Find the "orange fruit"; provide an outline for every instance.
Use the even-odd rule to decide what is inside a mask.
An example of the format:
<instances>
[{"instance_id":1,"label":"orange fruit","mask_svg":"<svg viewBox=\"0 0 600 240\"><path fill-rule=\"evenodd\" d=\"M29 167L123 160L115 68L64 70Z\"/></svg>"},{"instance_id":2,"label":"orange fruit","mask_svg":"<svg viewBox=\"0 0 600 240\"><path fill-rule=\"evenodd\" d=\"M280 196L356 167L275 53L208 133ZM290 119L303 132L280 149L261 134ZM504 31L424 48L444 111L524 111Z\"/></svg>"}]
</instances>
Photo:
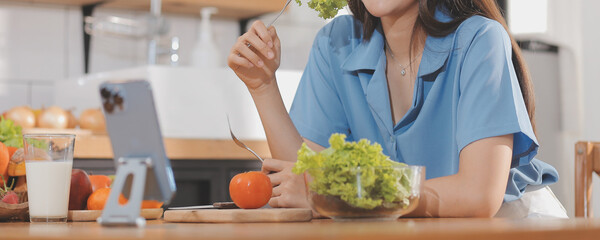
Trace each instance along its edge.
<instances>
[{"instance_id":1,"label":"orange fruit","mask_svg":"<svg viewBox=\"0 0 600 240\"><path fill-rule=\"evenodd\" d=\"M101 188L110 188L112 183L112 179L105 175L90 175L89 178L92 185L92 191L95 191Z\"/></svg>"},{"instance_id":2,"label":"orange fruit","mask_svg":"<svg viewBox=\"0 0 600 240\"><path fill-rule=\"evenodd\" d=\"M89 197L87 201L87 209L90 210L103 210L103 209L110 194L111 188L103 187L105 188L100 188L94 191ZM154 200L143 200L141 204L141 209L161 208L164 203ZM119 198L119 203L122 205L126 204L128 201L122 193Z\"/></svg>"},{"instance_id":3,"label":"orange fruit","mask_svg":"<svg viewBox=\"0 0 600 240\"><path fill-rule=\"evenodd\" d=\"M0 185L4 184L4 181L8 181L8 167L10 160L9 150L1 141L0 144L0 175L2 175L2 177L0 177Z\"/></svg>"},{"instance_id":4,"label":"orange fruit","mask_svg":"<svg viewBox=\"0 0 600 240\"><path fill-rule=\"evenodd\" d=\"M229 188L230 196L233 201L238 207L246 209L252 209L259 208L267 204L272 194L272 187L270 179L264 173L255 171L240 173L233 177L230 183Z\"/></svg>"},{"instance_id":5,"label":"orange fruit","mask_svg":"<svg viewBox=\"0 0 600 240\"><path fill-rule=\"evenodd\" d=\"M87 202L87 206L88 210L103 210L103 209L110 194L111 188L108 188L104 187L106 188L101 188L94 191L93 192L88 198ZM120 194L118 202L123 205L127 203L127 199L122 195L124 194Z\"/></svg>"},{"instance_id":6,"label":"orange fruit","mask_svg":"<svg viewBox=\"0 0 600 240\"><path fill-rule=\"evenodd\" d=\"M7 146L9 154L9 156L11 159L13 155L18 149L19 148L8 146Z\"/></svg>"}]
</instances>

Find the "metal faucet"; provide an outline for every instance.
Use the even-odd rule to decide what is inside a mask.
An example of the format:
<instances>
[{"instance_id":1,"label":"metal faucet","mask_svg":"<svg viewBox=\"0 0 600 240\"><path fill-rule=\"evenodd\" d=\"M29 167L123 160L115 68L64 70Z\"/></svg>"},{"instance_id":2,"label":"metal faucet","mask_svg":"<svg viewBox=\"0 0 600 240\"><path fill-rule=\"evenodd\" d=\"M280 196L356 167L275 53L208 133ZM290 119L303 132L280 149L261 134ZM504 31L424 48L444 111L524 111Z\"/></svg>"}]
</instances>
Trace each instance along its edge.
<instances>
[{"instance_id":1,"label":"metal faucet","mask_svg":"<svg viewBox=\"0 0 600 240\"><path fill-rule=\"evenodd\" d=\"M179 61L179 56L178 51L180 46L179 39L178 37L173 37L171 40L170 57L169 55L170 62L172 66L177 66Z\"/></svg>"},{"instance_id":2,"label":"metal faucet","mask_svg":"<svg viewBox=\"0 0 600 240\"><path fill-rule=\"evenodd\" d=\"M157 34L153 34L153 35L149 41L148 48L147 53L148 51L148 64L156 64L157 56L157 43L159 39L159 37ZM161 8L162 0L151 0L150 10L151 16L151 21L155 22L156 24L159 20L161 15Z\"/></svg>"},{"instance_id":3,"label":"metal faucet","mask_svg":"<svg viewBox=\"0 0 600 240\"><path fill-rule=\"evenodd\" d=\"M168 56L170 65L175 66L177 66L179 62L179 55L180 41L179 37L175 36L170 39L168 46L163 42L158 41L156 45L156 55L154 56Z\"/></svg>"},{"instance_id":4,"label":"metal faucet","mask_svg":"<svg viewBox=\"0 0 600 240\"><path fill-rule=\"evenodd\" d=\"M84 28L85 32L91 35L108 35L118 37L134 38L139 40L143 39L148 41L147 52L147 64L156 64L158 55L164 55L166 51L160 51L159 41L161 36L164 36L169 30L169 26L165 19L161 17L161 0L151 0L150 15L144 20L137 20L113 16L103 17L94 17L88 16L84 18L85 27ZM179 38L173 36L168 52L170 56L172 64L179 62L179 56L177 52L179 48Z\"/></svg>"}]
</instances>

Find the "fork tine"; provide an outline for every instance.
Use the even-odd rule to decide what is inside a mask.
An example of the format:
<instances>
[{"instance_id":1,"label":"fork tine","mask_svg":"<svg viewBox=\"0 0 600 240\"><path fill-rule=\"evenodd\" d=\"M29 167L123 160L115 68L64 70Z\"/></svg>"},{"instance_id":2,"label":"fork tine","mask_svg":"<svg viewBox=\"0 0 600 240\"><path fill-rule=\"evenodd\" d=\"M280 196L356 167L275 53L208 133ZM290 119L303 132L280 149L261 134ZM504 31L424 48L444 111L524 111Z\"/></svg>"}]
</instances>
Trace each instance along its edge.
<instances>
[{"instance_id":1,"label":"fork tine","mask_svg":"<svg viewBox=\"0 0 600 240\"><path fill-rule=\"evenodd\" d=\"M236 137L232 131L230 123L228 114L227 113L227 118L230 134L233 140L238 146L247 150L250 152L262 162L264 162L264 161L258 154L248 147Z\"/></svg>"},{"instance_id":2,"label":"fork tine","mask_svg":"<svg viewBox=\"0 0 600 240\"><path fill-rule=\"evenodd\" d=\"M276 20L280 17L289 4L290 4L291 0L288 0L284 6L278 14L267 26L268 29L272 24L274 24Z\"/></svg>"},{"instance_id":3,"label":"fork tine","mask_svg":"<svg viewBox=\"0 0 600 240\"><path fill-rule=\"evenodd\" d=\"M236 144L237 145L244 148L247 148L247 146L243 143L237 139L237 138L232 131L231 124L230 126L230 121L228 116L227 114L227 118L230 134L232 138Z\"/></svg>"},{"instance_id":4,"label":"fork tine","mask_svg":"<svg viewBox=\"0 0 600 240\"><path fill-rule=\"evenodd\" d=\"M280 17L289 4L290 4L291 0L287 0L286 4L284 6L277 16L267 25L265 26L268 28L273 24L274 24L276 20ZM246 44L249 49L252 45L249 43Z\"/></svg>"},{"instance_id":5,"label":"fork tine","mask_svg":"<svg viewBox=\"0 0 600 240\"><path fill-rule=\"evenodd\" d=\"M232 131L228 114L227 115L227 120L230 133L231 136L234 141L234 143L235 141L237 145L239 145L236 140L238 139L234 136L234 135Z\"/></svg>"}]
</instances>

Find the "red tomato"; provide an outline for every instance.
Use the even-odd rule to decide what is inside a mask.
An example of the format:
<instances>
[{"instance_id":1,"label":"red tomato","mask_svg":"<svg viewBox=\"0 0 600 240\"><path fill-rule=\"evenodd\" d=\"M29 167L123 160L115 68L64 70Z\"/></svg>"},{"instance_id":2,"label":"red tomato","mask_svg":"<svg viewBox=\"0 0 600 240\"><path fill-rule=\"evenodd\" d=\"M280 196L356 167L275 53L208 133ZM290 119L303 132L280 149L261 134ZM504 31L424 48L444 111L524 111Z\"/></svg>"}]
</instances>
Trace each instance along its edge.
<instances>
[{"instance_id":1,"label":"red tomato","mask_svg":"<svg viewBox=\"0 0 600 240\"><path fill-rule=\"evenodd\" d=\"M238 174L232 178L229 187L230 197L238 207L245 209L252 209L259 208L267 204L272 194L272 187L270 179L262 172L253 171Z\"/></svg>"}]
</instances>

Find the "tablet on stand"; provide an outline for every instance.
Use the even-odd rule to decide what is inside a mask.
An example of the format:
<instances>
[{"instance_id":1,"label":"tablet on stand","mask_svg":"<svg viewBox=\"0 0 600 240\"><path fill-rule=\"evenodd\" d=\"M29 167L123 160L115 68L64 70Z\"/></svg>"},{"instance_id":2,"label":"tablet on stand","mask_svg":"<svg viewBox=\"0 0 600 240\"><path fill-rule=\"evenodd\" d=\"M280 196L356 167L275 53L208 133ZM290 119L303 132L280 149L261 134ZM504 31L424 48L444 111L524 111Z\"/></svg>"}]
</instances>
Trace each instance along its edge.
<instances>
[{"instance_id":1,"label":"tablet on stand","mask_svg":"<svg viewBox=\"0 0 600 240\"><path fill-rule=\"evenodd\" d=\"M174 195L176 190L172 169L169 160L166 155L165 151L154 102L151 86L149 82L142 80L134 81L106 82L100 85L100 92L107 129L113 150L116 169L116 175L111 192L101 216L97 221L104 226L145 226L145 219L140 216L142 200L156 200L168 204ZM118 201L121 192L128 200L127 204L121 205Z\"/></svg>"}]
</instances>

